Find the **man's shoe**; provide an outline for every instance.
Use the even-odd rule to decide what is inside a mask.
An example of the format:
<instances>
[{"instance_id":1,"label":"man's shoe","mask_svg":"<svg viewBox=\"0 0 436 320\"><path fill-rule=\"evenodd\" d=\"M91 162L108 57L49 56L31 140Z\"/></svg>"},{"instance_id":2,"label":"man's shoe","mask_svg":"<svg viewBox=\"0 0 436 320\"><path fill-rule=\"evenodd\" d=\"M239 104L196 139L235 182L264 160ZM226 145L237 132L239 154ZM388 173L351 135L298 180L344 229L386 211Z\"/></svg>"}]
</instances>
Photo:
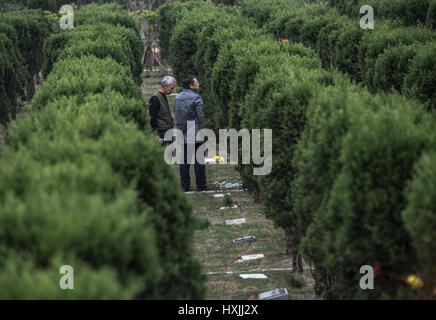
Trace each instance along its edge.
<instances>
[{"instance_id":1,"label":"man's shoe","mask_svg":"<svg viewBox=\"0 0 436 320\"><path fill-rule=\"evenodd\" d=\"M199 187L198 186L197 191L201 192L204 191L210 191L211 189L206 186L204 187Z\"/></svg>"},{"instance_id":2,"label":"man's shoe","mask_svg":"<svg viewBox=\"0 0 436 320\"><path fill-rule=\"evenodd\" d=\"M183 192L190 192L191 191L190 188L182 188Z\"/></svg>"}]
</instances>

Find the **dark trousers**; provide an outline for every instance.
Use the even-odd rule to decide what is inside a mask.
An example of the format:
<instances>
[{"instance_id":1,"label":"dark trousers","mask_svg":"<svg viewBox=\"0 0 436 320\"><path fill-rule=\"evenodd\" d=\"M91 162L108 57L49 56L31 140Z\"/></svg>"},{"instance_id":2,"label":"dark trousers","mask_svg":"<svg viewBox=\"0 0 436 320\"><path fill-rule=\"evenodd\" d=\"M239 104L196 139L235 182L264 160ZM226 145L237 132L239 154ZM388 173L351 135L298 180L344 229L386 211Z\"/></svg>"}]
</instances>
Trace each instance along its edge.
<instances>
[{"instance_id":1,"label":"dark trousers","mask_svg":"<svg viewBox=\"0 0 436 320\"><path fill-rule=\"evenodd\" d=\"M159 136L162 139L164 139L165 134L167 130L158 130ZM162 141L162 144L171 144L171 141Z\"/></svg>"},{"instance_id":2,"label":"dark trousers","mask_svg":"<svg viewBox=\"0 0 436 320\"><path fill-rule=\"evenodd\" d=\"M206 187L206 179L205 164L201 164L201 163L197 161L196 154L197 150L203 143L195 143L195 153L188 157L188 145L184 143L184 163L180 165L180 171L181 185L182 189L186 190L190 190L190 165L187 161L193 157L195 157L195 161L194 170L195 173L197 190L204 190ZM204 162L204 154L202 157Z\"/></svg>"}]
</instances>

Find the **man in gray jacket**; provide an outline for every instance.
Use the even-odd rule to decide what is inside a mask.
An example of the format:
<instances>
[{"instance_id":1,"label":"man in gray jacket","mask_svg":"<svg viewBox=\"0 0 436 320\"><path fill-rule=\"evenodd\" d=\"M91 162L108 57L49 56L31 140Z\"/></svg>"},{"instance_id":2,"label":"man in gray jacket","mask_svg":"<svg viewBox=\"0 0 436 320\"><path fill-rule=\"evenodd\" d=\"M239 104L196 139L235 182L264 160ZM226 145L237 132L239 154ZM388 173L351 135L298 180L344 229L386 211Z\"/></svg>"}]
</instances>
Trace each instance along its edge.
<instances>
[{"instance_id":1,"label":"man in gray jacket","mask_svg":"<svg viewBox=\"0 0 436 320\"><path fill-rule=\"evenodd\" d=\"M193 155L195 158L195 164L194 168L196 179L197 191L204 191L207 189L206 184L205 166L204 161L199 161L193 152L197 152L198 148L205 142L196 140L196 136L204 117L202 110L203 101L198 92L200 83L195 75L190 75L183 80L184 90L176 97L174 105L177 129L183 132L184 138L184 154L183 163L180 164L180 170L181 186L184 191L190 191L190 176L189 172L190 166L189 162ZM195 122L195 135L188 134L189 129L188 125L188 121Z\"/></svg>"}]
</instances>

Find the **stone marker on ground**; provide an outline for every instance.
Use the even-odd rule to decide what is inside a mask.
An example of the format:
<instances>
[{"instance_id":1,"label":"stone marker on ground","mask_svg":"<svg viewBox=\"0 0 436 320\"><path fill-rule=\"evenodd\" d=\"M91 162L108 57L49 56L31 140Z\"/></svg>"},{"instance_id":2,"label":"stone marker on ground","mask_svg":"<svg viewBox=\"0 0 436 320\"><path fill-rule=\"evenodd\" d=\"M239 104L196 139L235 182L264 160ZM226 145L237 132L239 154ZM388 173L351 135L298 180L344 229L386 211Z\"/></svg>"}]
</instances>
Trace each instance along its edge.
<instances>
[{"instance_id":1,"label":"stone marker on ground","mask_svg":"<svg viewBox=\"0 0 436 320\"><path fill-rule=\"evenodd\" d=\"M244 279L267 279L268 277L266 275L262 274L240 274L240 277Z\"/></svg>"},{"instance_id":2,"label":"stone marker on ground","mask_svg":"<svg viewBox=\"0 0 436 320\"><path fill-rule=\"evenodd\" d=\"M264 254L254 254L250 255L245 255L241 256L241 260L243 261L247 261L252 260L260 259L264 258Z\"/></svg>"},{"instance_id":3,"label":"stone marker on ground","mask_svg":"<svg viewBox=\"0 0 436 320\"><path fill-rule=\"evenodd\" d=\"M264 258L264 255L262 254L254 254L252 255L246 255L239 257L234 260L234 263L241 263L247 261L260 259Z\"/></svg>"},{"instance_id":4,"label":"stone marker on ground","mask_svg":"<svg viewBox=\"0 0 436 320\"><path fill-rule=\"evenodd\" d=\"M214 194L213 197L216 198L222 198L226 195L221 193L217 193L219 194ZM229 193L225 194L227 195L232 195Z\"/></svg>"},{"instance_id":5,"label":"stone marker on ground","mask_svg":"<svg viewBox=\"0 0 436 320\"><path fill-rule=\"evenodd\" d=\"M281 288L277 289L265 292L259 294L259 300L288 300L288 292L286 288Z\"/></svg>"},{"instance_id":6,"label":"stone marker on ground","mask_svg":"<svg viewBox=\"0 0 436 320\"><path fill-rule=\"evenodd\" d=\"M292 268L256 268L256 269L241 271L227 271L209 272L205 274L211 276L216 275L229 275L246 273L255 272L274 272L287 271L291 271L294 269Z\"/></svg>"},{"instance_id":7,"label":"stone marker on ground","mask_svg":"<svg viewBox=\"0 0 436 320\"><path fill-rule=\"evenodd\" d=\"M244 218L239 219L227 220L226 219L226 224L228 225L239 224L246 223L246 219Z\"/></svg>"},{"instance_id":8,"label":"stone marker on ground","mask_svg":"<svg viewBox=\"0 0 436 320\"><path fill-rule=\"evenodd\" d=\"M238 238L231 241L234 243L252 243L257 241L255 240L257 240L255 236L245 236L247 237Z\"/></svg>"},{"instance_id":9,"label":"stone marker on ground","mask_svg":"<svg viewBox=\"0 0 436 320\"><path fill-rule=\"evenodd\" d=\"M223 181L221 182L215 181L210 184L212 184L217 187L217 189L232 191L231 189L242 188L243 186L242 181L231 182Z\"/></svg>"},{"instance_id":10,"label":"stone marker on ground","mask_svg":"<svg viewBox=\"0 0 436 320\"><path fill-rule=\"evenodd\" d=\"M238 208L236 204L235 204L231 207L222 207L218 210L232 209Z\"/></svg>"},{"instance_id":11,"label":"stone marker on ground","mask_svg":"<svg viewBox=\"0 0 436 320\"><path fill-rule=\"evenodd\" d=\"M220 191L222 190L209 190L207 191L192 191L184 192L184 194L190 194L207 193L215 193ZM230 189L232 190L227 190L225 191L232 192L243 192L247 190L241 189Z\"/></svg>"}]
</instances>

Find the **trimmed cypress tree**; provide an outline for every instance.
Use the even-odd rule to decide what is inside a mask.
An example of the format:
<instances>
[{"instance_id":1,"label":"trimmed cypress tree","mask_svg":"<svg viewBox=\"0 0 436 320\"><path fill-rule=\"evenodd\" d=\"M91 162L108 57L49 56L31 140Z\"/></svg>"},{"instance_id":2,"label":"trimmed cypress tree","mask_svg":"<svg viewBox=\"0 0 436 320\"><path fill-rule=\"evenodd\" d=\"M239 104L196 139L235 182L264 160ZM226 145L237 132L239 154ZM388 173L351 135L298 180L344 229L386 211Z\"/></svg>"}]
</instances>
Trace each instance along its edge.
<instances>
[{"instance_id":1,"label":"trimmed cypress tree","mask_svg":"<svg viewBox=\"0 0 436 320\"><path fill-rule=\"evenodd\" d=\"M436 187L435 183L436 179L436 155L434 151L429 152L424 153L415 166L413 178L407 188L405 194L407 201L407 205L405 209L402 213L402 218L406 228L411 236L412 242L418 257L418 271L422 276L424 284L424 291L421 298L431 298L433 294L433 290L436 284L436 272L435 239L434 232L436 225L436 218L434 213L436 210Z\"/></svg>"}]
</instances>

